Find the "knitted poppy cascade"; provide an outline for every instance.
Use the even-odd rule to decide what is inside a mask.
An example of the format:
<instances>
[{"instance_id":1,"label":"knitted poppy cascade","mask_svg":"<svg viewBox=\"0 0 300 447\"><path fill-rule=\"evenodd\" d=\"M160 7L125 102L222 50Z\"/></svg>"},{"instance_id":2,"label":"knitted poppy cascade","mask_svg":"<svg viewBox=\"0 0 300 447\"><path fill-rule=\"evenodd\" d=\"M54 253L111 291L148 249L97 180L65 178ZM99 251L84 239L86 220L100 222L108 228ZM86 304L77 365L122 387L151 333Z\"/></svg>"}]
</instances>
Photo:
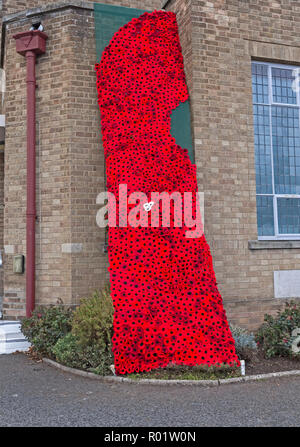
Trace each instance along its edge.
<instances>
[{"instance_id":1,"label":"knitted poppy cascade","mask_svg":"<svg viewBox=\"0 0 300 447\"><path fill-rule=\"evenodd\" d=\"M186 237L191 228L184 219L179 227L177 219L181 217L172 200L169 215L170 225L163 225L163 208L151 196L151 192L164 193L191 193L191 209L190 218L197 219L197 193L196 166L191 164L187 150L177 145L170 132L172 111L182 102L188 100L188 94L175 14L163 11L154 11L132 20L118 31L104 51L100 63L96 64L98 99L101 115L102 135L106 161L107 190L115 195L117 210L117 227L109 226L109 266L112 296L115 310L114 323L113 349L117 374L145 371L166 366L171 363L189 365L203 364L210 365L220 364L239 365L232 336L227 321L221 297L218 291L209 248L204 236L197 225L192 237ZM138 190L147 196L145 207L140 209L141 225L120 225L119 217L127 221L136 204L130 202L126 210L121 201L119 185L127 185L126 198ZM151 213L156 210L160 219L151 226ZM183 210L188 203L188 199L182 198Z\"/></svg>"}]
</instances>

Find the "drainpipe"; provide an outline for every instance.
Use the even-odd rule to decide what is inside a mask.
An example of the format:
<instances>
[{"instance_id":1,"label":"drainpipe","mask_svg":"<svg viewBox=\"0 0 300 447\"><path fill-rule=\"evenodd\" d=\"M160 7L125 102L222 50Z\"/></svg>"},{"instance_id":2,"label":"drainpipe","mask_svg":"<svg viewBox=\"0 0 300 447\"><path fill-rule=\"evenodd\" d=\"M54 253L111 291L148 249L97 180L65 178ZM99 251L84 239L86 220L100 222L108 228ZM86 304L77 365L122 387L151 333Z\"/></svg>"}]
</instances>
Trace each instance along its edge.
<instances>
[{"instance_id":1,"label":"drainpipe","mask_svg":"<svg viewBox=\"0 0 300 447\"><path fill-rule=\"evenodd\" d=\"M45 53L46 49L46 41L48 37L45 33L37 30L32 30L16 34L12 37L16 40L16 51L20 54L26 57L27 69L27 75L26 79L27 87L27 198L26 221L26 316L30 317L35 306L35 233L36 211L36 115L35 111L36 107L35 93L36 85L35 67L37 55Z\"/></svg>"}]
</instances>

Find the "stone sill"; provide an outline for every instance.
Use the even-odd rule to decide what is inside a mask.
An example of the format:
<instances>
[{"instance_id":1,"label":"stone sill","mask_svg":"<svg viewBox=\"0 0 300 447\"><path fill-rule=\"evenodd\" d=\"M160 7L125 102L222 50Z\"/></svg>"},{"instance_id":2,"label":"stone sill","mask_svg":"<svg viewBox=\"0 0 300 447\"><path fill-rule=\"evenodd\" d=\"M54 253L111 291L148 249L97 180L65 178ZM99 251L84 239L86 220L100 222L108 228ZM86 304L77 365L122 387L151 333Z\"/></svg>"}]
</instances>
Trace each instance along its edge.
<instances>
[{"instance_id":1,"label":"stone sill","mask_svg":"<svg viewBox=\"0 0 300 447\"><path fill-rule=\"evenodd\" d=\"M300 249L300 240L249 240L248 243L248 248L251 250L272 249Z\"/></svg>"}]
</instances>

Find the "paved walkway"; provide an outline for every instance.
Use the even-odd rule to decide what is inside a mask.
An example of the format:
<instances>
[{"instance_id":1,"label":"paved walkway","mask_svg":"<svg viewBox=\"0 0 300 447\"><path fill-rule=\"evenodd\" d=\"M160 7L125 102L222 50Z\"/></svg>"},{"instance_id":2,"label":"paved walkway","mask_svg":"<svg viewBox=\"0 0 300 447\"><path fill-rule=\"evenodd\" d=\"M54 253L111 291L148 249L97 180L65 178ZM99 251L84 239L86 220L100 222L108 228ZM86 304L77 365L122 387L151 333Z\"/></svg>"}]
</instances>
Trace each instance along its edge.
<instances>
[{"instance_id":1,"label":"paved walkway","mask_svg":"<svg viewBox=\"0 0 300 447\"><path fill-rule=\"evenodd\" d=\"M211 388L205 388L194 386L174 386L170 387L128 384L106 384L62 372L42 363L37 364L21 354L0 355L0 426L136 426L266 426L300 426L300 377L275 379L266 381L227 385Z\"/></svg>"}]
</instances>

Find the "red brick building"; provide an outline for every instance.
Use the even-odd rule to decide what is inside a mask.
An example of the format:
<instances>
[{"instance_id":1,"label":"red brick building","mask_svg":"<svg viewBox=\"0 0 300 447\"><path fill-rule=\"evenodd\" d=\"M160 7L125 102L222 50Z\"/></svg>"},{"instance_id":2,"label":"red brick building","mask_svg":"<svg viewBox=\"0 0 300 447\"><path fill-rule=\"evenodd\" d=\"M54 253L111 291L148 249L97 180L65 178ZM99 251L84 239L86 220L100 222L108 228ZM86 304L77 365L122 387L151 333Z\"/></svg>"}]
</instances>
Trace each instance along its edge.
<instances>
[{"instance_id":1,"label":"red brick building","mask_svg":"<svg viewBox=\"0 0 300 447\"><path fill-rule=\"evenodd\" d=\"M255 329L261 322L265 313L277 311L287 299L300 298L300 99L295 71L300 65L300 3L292 0L168 0L101 0L102 4L118 7L119 14L130 14L126 8L138 8L144 10L164 9L176 12L191 102L191 116L195 163L197 167L199 190L204 192L205 220L205 233L211 248L217 280L230 321ZM2 311L5 318L14 319L25 315L25 274L13 272L17 256L26 254L26 59L16 52L15 34L41 23L47 36L46 52L37 58L36 124L36 303L45 305L62 302L66 305L77 304L80 298L108 281L105 231L96 225L97 194L104 190L104 158L101 143L94 66L99 57L96 52L94 3L82 1L3 0L1 14L2 25L1 44L1 125L5 135L0 142L0 239L2 259L1 278Z\"/></svg>"}]
</instances>

